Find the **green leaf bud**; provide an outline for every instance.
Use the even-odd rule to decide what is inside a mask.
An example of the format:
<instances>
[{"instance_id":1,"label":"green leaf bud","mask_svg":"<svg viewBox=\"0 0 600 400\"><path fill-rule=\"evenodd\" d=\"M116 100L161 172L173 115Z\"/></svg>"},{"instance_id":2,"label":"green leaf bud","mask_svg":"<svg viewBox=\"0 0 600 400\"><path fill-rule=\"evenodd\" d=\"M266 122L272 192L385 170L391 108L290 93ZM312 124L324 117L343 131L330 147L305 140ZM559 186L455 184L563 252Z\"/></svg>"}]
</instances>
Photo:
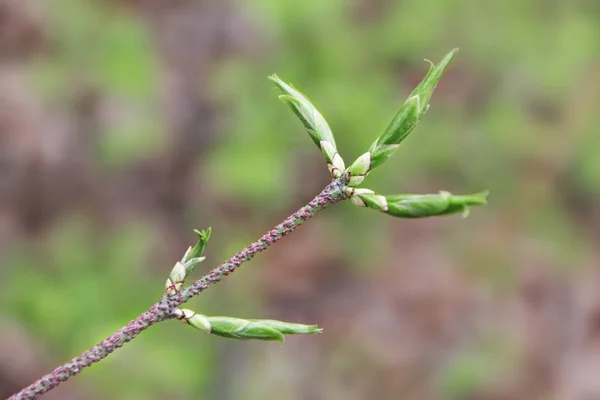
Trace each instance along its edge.
<instances>
[{"instance_id":1,"label":"green leaf bud","mask_svg":"<svg viewBox=\"0 0 600 400\"><path fill-rule=\"evenodd\" d=\"M188 309L175 309L173 313L175 317L185 323L205 332L210 334L212 330L211 325L206 316L204 316L193 311Z\"/></svg>"},{"instance_id":2,"label":"green leaf bud","mask_svg":"<svg viewBox=\"0 0 600 400\"><path fill-rule=\"evenodd\" d=\"M201 230L194 230L198 237L198 241L196 245L188 249L181 261L184 263L192 259L201 257L211 236L211 226L208 229L200 231Z\"/></svg>"},{"instance_id":3,"label":"green leaf bud","mask_svg":"<svg viewBox=\"0 0 600 400\"><path fill-rule=\"evenodd\" d=\"M386 212L388 211L388 203L386 197L378 194L369 194L365 195L359 194L358 196L363 202L365 207L368 207L379 211Z\"/></svg>"},{"instance_id":4,"label":"green leaf bud","mask_svg":"<svg viewBox=\"0 0 600 400\"><path fill-rule=\"evenodd\" d=\"M184 265L182 262L178 261L173 268L165 284L165 292L170 296L177 294L185 282L185 280L197 265L204 261L205 257L198 257L188 260Z\"/></svg>"},{"instance_id":5,"label":"green leaf bud","mask_svg":"<svg viewBox=\"0 0 600 400\"><path fill-rule=\"evenodd\" d=\"M211 317L198 314L190 310L184 309L176 309L174 312L176 318L181 320L196 328L215 335L227 338L242 340L273 340L284 342L284 335L289 334L309 334L322 333L322 329L320 329L315 325L308 325L284 322L275 320L268 320L246 319L219 316Z\"/></svg>"},{"instance_id":6,"label":"green leaf bud","mask_svg":"<svg viewBox=\"0 0 600 400\"><path fill-rule=\"evenodd\" d=\"M394 195L384 196L371 193L366 193L356 192L355 196L360 198L365 206L388 214L396 217L409 218L419 218L460 213L465 217L468 215L470 206L481 206L486 204L488 191L470 195L453 195L447 191L442 191L437 194L415 195L410 194L406 195ZM355 204L360 205L357 200Z\"/></svg>"},{"instance_id":7,"label":"green leaf bud","mask_svg":"<svg viewBox=\"0 0 600 400\"><path fill-rule=\"evenodd\" d=\"M337 151L336 145L333 134L326 120L311 102L308 98L291 85L284 82L275 74L268 77L284 94L279 96L280 100L287 104L302 122L306 130L315 144L320 148L327 161L330 172L334 178L338 178L344 170L344 163Z\"/></svg>"},{"instance_id":8,"label":"green leaf bud","mask_svg":"<svg viewBox=\"0 0 600 400\"><path fill-rule=\"evenodd\" d=\"M366 152L355 160L353 164L346 170L349 174L349 181L347 185L351 187L358 186L365 179L366 175L370 172L371 168L371 152Z\"/></svg>"},{"instance_id":9,"label":"green leaf bud","mask_svg":"<svg viewBox=\"0 0 600 400\"><path fill-rule=\"evenodd\" d=\"M344 160L341 157L335 148L331 143L324 141L320 141L320 147L322 152L327 162L327 165L331 175L335 178L337 178L341 175L345 168Z\"/></svg>"},{"instance_id":10,"label":"green leaf bud","mask_svg":"<svg viewBox=\"0 0 600 400\"><path fill-rule=\"evenodd\" d=\"M198 243L192 247L189 247L181 260L175 264L165 284L165 293L170 296L177 294L185 282L185 280L195 267L201 263L206 257L201 257L211 235L211 227L203 231L195 230L194 231L198 236Z\"/></svg>"},{"instance_id":11,"label":"green leaf bud","mask_svg":"<svg viewBox=\"0 0 600 400\"><path fill-rule=\"evenodd\" d=\"M222 337L241 340L248 340L252 339L259 340L274 340L284 342L284 335L276 329L266 324L262 324L257 321L252 321L243 319L228 317L210 317L207 319L211 322L212 331L211 333Z\"/></svg>"},{"instance_id":12,"label":"green leaf bud","mask_svg":"<svg viewBox=\"0 0 600 400\"><path fill-rule=\"evenodd\" d=\"M417 87L413 91L392 120L384 132L371 146L369 150L371 153L371 170L382 164L391 156L398 146L412 131L418 122L425 114L429 107L429 101L436 86L452 60L458 49L455 49L447 54L441 62L437 66L430 62L431 66L425 77Z\"/></svg>"},{"instance_id":13,"label":"green leaf bud","mask_svg":"<svg viewBox=\"0 0 600 400\"><path fill-rule=\"evenodd\" d=\"M354 205L362 207L366 207L365 203L359 195L366 194L375 194L372 190L364 188L359 188L345 187L344 190L345 195L346 195Z\"/></svg>"},{"instance_id":14,"label":"green leaf bud","mask_svg":"<svg viewBox=\"0 0 600 400\"><path fill-rule=\"evenodd\" d=\"M165 291L167 295L171 296L179 292L184 283L185 279L187 275L186 269L182 263L178 261L173 268L165 284Z\"/></svg>"}]
</instances>

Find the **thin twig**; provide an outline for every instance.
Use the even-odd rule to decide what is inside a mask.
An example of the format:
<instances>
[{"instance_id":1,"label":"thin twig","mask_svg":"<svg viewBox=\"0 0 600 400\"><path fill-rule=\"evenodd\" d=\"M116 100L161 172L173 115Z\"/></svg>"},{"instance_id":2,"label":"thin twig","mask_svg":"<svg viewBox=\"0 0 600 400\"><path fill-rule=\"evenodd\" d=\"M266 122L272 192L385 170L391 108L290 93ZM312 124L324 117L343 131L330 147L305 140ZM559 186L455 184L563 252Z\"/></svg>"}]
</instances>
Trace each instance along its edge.
<instances>
[{"instance_id":1,"label":"thin twig","mask_svg":"<svg viewBox=\"0 0 600 400\"><path fill-rule=\"evenodd\" d=\"M298 226L321 210L346 198L343 191L347 176L333 181L318 195L305 206L301 208L255 242L249 245L214 269L206 275L175 295L170 297L164 296L147 311L143 313L103 341L33 383L12 396L8 400L33 399L55 388L63 382L78 374L86 367L90 366L106 357L124 344L131 341L142 332L154 324L173 318L173 311L178 307L233 272L243 263L252 259L255 255L264 250L294 230Z\"/></svg>"}]
</instances>

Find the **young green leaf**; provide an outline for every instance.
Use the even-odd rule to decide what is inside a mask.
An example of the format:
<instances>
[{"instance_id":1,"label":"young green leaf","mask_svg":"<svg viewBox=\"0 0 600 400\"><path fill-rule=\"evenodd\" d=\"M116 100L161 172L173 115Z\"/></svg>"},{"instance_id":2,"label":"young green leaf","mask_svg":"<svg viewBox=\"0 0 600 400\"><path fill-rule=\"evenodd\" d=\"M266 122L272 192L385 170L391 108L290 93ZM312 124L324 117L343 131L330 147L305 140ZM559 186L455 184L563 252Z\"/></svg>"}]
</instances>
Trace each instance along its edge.
<instances>
[{"instance_id":1,"label":"young green leaf","mask_svg":"<svg viewBox=\"0 0 600 400\"><path fill-rule=\"evenodd\" d=\"M268 77L284 94L279 96L282 101L288 105L301 121L313 141L321 150L328 164L328 167L331 173L335 178L339 177L345 168L343 160L337 152L336 144L331 130L328 124L322 115L310 101L307 97L300 92L291 85L284 82L275 74Z\"/></svg>"},{"instance_id":2,"label":"young green leaf","mask_svg":"<svg viewBox=\"0 0 600 400\"><path fill-rule=\"evenodd\" d=\"M245 319L219 316L213 317L201 315L187 309L176 309L174 313L175 317L198 329L202 330L208 333L227 338L242 340L275 340L283 342L285 334L311 334L322 333L322 329L320 329L315 325L308 325L284 322L275 320Z\"/></svg>"},{"instance_id":3,"label":"young green leaf","mask_svg":"<svg viewBox=\"0 0 600 400\"><path fill-rule=\"evenodd\" d=\"M381 165L392 155L399 145L412 131L418 122L425 114L429 107L429 101L436 86L457 52L457 49L454 50L447 54L437 66L432 63L428 72L425 77L413 91L408 98L400 108L382 135L370 146L369 151L371 153L369 170L361 175L364 177L373 169ZM348 170L351 174L351 166Z\"/></svg>"},{"instance_id":4,"label":"young green leaf","mask_svg":"<svg viewBox=\"0 0 600 400\"><path fill-rule=\"evenodd\" d=\"M427 60L430 64L430 68L426 76L418 86L414 90L409 97L416 96L420 96L423 105L424 113L427 110L430 99L436 86L452 61L458 51L457 47L447 54L437 66L431 61Z\"/></svg>"},{"instance_id":5,"label":"young green leaf","mask_svg":"<svg viewBox=\"0 0 600 400\"><path fill-rule=\"evenodd\" d=\"M165 293L170 296L177 294L185 282L185 280L197 265L204 261L205 257L201 257L211 235L211 227L204 231L194 230L194 231L199 237L197 244L192 247L189 247L181 260L176 263L172 269L168 278L165 283Z\"/></svg>"},{"instance_id":6,"label":"young green leaf","mask_svg":"<svg viewBox=\"0 0 600 400\"><path fill-rule=\"evenodd\" d=\"M215 335L227 338L242 340L248 340L252 339L259 340L274 340L284 342L284 334L268 325L243 319L228 317L208 317L212 329L211 333Z\"/></svg>"},{"instance_id":7,"label":"young green leaf","mask_svg":"<svg viewBox=\"0 0 600 400\"><path fill-rule=\"evenodd\" d=\"M401 107L382 135L370 146L369 151L372 155L371 169L375 168L385 162L394 152L389 150L396 150L400 142L406 138L412 131L423 114L423 110L420 97L417 95L409 98Z\"/></svg>"},{"instance_id":8,"label":"young green leaf","mask_svg":"<svg viewBox=\"0 0 600 400\"><path fill-rule=\"evenodd\" d=\"M194 230L198 237L198 242L194 246L189 248L182 259L182 262L185 263L192 259L201 257L211 236L211 226L208 229L200 231L201 230ZM190 270L188 273L192 271Z\"/></svg>"},{"instance_id":9,"label":"young green leaf","mask_svg":"<svg viewBox=\"0 0 600 400\"><path fill-rule=\"evenodd\" d=\"M442 191L437 194L416 195L410 194L382 196L374 193L366 189L356 189L351 197L356 197L360 200L353 201L354 204L371 208L396 217L407 218L419 218L460 213L465 217L468 215L470 206L482 206L487 204L487 191L475 194L467 195L454 195L446 191Z\"/></svg>"}]
</instances>

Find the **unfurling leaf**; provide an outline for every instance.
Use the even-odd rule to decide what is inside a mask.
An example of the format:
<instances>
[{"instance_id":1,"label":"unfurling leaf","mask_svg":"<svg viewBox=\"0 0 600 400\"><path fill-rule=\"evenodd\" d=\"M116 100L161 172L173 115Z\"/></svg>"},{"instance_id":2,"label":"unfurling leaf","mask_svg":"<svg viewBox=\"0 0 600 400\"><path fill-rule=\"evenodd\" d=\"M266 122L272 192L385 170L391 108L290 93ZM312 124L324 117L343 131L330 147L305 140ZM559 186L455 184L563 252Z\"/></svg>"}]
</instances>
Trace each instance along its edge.
<instances>
[{"instance_id":1,"label":"unfurling leaf","mask_svg":"<svg viewBox=\"0 0 600 400\"><path fill-rule=\"evenodd\" d=\"M184 263L194 258L198 258L202 256L208 242L210 238L212 230L210 226L207 230L194 230L194 232L198 237L198 242L186 252L182 260Z\"/></svg>"},{"instance_id":2,"label":"unfurling leaf","mask_svg":"<svg viewBox=\"0 0 600 400\"><path fill-rule=\"evenodd\" d=\"M340 155L338 154L334 137L330 128L325 119L308 98L291 85L284 82L276 75L274 74L268 77L285 94L278 96L282 101L288 105L301 121L313 141L321 150L327 162L330 172L335 179L341 175L345 168L344 162Z\"/></svg>"},{"instance_id":3,"label":"unfurling leaf","mask_svg":"<svg viewBox=\"0 0 600 400\"><path fill-rule=\"evenodd\" d=\"M457 48L446 55L444 58L437 66L430 62L431 66L425 77L421 82L408 97L394 117L382 135L376 139L369 149L370 157L369 167L367 171L362 171L357 175L353 168L358 160L350 167L346 170L350 175L350 181L349 186L357 186L371 170L381 165L393 154L400 144L412 131L418 122L425 114L429 107L429 101L436 86L451 62L457 50ZM353 180L351 176L358 176L362 177Z\"/></svg>"},{"instance_id":4,"label":"unfurling leaf","mask_svg":"<svg viewBox=\"0 0 600 400\"><path fill-rule=\"evenodd\" d=\"M284 342L284 335L291 334L314 334L323 332L315 325L308 325L284 322L275 320L245 319L231 317L217 316L210 317L199 314L187 309L175 309L175 317L198 329L202 330L208 333L227 338L242 340L274 340Z\"/></svg>"},{"instance_id":5,"label":"unfurling leaf","mask_svg":"<svg viewBox=\"0 0 600 400\"><path fill-rule=\"evenodd\" d=\"M198 241L196 245L188 248L181 261L177 262L172 269L168 278L165 283L165 293L170 296L177 294L185 282L186 277L194 270L194 268L206 259L202 255L210 237L211 233L211 227L204 231L194 230L194 231L198 236Z\"/></svg>"},{"instance_id":6,"label":"unfurling leaf","mask_svg":"<svg viewBox=\"0 0 600 400\"><path fill-rule=\"evenodd\" d=\"M460 213L465 217L468 215L470 206L486 206L488 191L469 195L454 195L446 191L442 191L437 194L415 195L411 194L401 195L391 195L385 196L376 194L366 189L356 189L351 197L359 198L353 202L354 204L371 208L396 217L407 218L419 218Z\"/></svg>"}]
</instances>

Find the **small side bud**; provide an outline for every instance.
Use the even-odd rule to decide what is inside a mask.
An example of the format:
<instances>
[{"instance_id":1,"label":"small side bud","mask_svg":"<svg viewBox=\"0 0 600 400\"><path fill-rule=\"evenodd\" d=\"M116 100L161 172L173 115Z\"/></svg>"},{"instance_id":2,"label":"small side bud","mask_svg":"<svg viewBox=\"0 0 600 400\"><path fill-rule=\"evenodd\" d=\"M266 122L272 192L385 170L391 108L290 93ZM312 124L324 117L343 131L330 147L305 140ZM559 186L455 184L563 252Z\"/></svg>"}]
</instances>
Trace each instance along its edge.
<instances>
[{"instance_id":1,"label":"small side bud","mask_svg":"<svg viewBox=\"0 0 600 400\"><path fill-rule=\"evenodd\" d=\"M354 205L362 207L367 207L366 203L362 199L360 195L367 194L375 194L372 190L364 188L355 188L347 186L343 189L346 196Z\"/></svg>"},{"instance_id":2,"label":"small side bud","mask_svg":"<svg viewBox=\"0 0 600 400\"><path fill-rule=\"evenodd\" d=\"M345 168L345 165L343 160L335 148L331 143L325 141L321 141L320 146L323 156L325 157L330 174L335 178L337 178L341 175Z\"/></svg>"},{"instance_id":3,"label":"small side bud","mask_svg":"<svg viewBox=\"0 0 600 400\"><path fill-rule=\"evenodd\" d=\"M206 317L188 309L175 309L173 313L176 318L189 325L195 328L203 331L210 334L212 330L211 324Z\"/></svg>"},{"instance_id":4,"label":"small side bud","mask_svg":"<svg viewBox=\"0 0 600 400\"><path fill-rule=\"evenodd\" d=\"M384 163L393 153L397 148L400 142L404 140L412 131L421 117L422 108L419 96L412 96L403 104L384 132L371 146L369 150L372 154L373 158L372 165L373 169Z\"/></svg>"},{"instance_id":5,"label":"small side bud","mask_svg":"<svg viewBox=\"0 0 600 400\"><path fill-rule=\"evenodd\" d=\"M182 263L178 261L174 266L165 284L165 291L167 295L171 296L179 292L184 283L185 279L187 275L185 267Z\"/></svg>"},{"instance_id":6,"label":"small side bud","mask_svg":"<svg viewBox=\"0 0 600 400\"><path fill-rule=\"evenodd\" d=\"M180 261L175 264L165 284L165 293L170 296L177 294L181 289L187 277L193 270L197 266L206 258L202 256L211 234L211 227L203 231L195 230L194 231L198 236L198 243L192 247L189 247Z\"/></svg>"},{"instance_id":7,"label":"small side bud","mask_svg":"<svg viewBox=\"0 0 600 400\"><path fill-rule=\"evenodd\" d=\"M346 170L352 175L363 175L367 174L370 170L371 164L371 155L368 151L355 160L354 163Z\"/></svg>"},{"instance_id":8,"label":"small side bud","mask_svg":"<svg viewBox=\"0 0 600 400\"><path fill-rule=\"evenodd\" d=\"M211 236L211 226L208 229L200 231L201 230L194 230L194 232L198 237L198 241L195 246L189 249L185 254L182 260L184 263L192 259L201 257Z\"/></svg>"},{"instance_id":9,"label":"small side bud","mask_svg":"<svg viewBox=\"0 0 600 400\"><path fill-rule=\"evenodd\" d=\"M165 284L165 291L167 295L171 296L177 294L185 282L185 280L197 265L204 261L205 257L199 257L191 259L184 264L178 261L173 268Z\"/></svg>"},{"instance_id":10,"label":"small side bud","mask_svg":"<svg viewBox=\"0 0 600 400\"><path fill-rule=\"evenodd\" d=\"M254 321L229 317L209 317L212 328L212 334L227 338L242 340L248 340L252 339L259 340L274 340L284 342L284 334L271 326Z\"/></svg>"},{"instance_id":11,"label":"small side bud","mask_svg":"<svg viewBox=\"0 0 600 400\"><path fill-rule=\"evenodd\" d=\"M364 202L365 206L379 211L386 212L388 211L388 203L386 197L381 195L365 193L356 195Z\"/></svg>"},{"instance_id":12,"label":"small side bud","mask_svg":"<svg viewBox=\"0 0 600 400\"><path fill-rule=\"evenodd\" d=\"M350 176L349 181L347 185L353 187L359 185L365 179L366 175L370 172L371 168L371 152L366 152L355 160L353 164L346 170Z\"/></svg>"}]
</instances>

